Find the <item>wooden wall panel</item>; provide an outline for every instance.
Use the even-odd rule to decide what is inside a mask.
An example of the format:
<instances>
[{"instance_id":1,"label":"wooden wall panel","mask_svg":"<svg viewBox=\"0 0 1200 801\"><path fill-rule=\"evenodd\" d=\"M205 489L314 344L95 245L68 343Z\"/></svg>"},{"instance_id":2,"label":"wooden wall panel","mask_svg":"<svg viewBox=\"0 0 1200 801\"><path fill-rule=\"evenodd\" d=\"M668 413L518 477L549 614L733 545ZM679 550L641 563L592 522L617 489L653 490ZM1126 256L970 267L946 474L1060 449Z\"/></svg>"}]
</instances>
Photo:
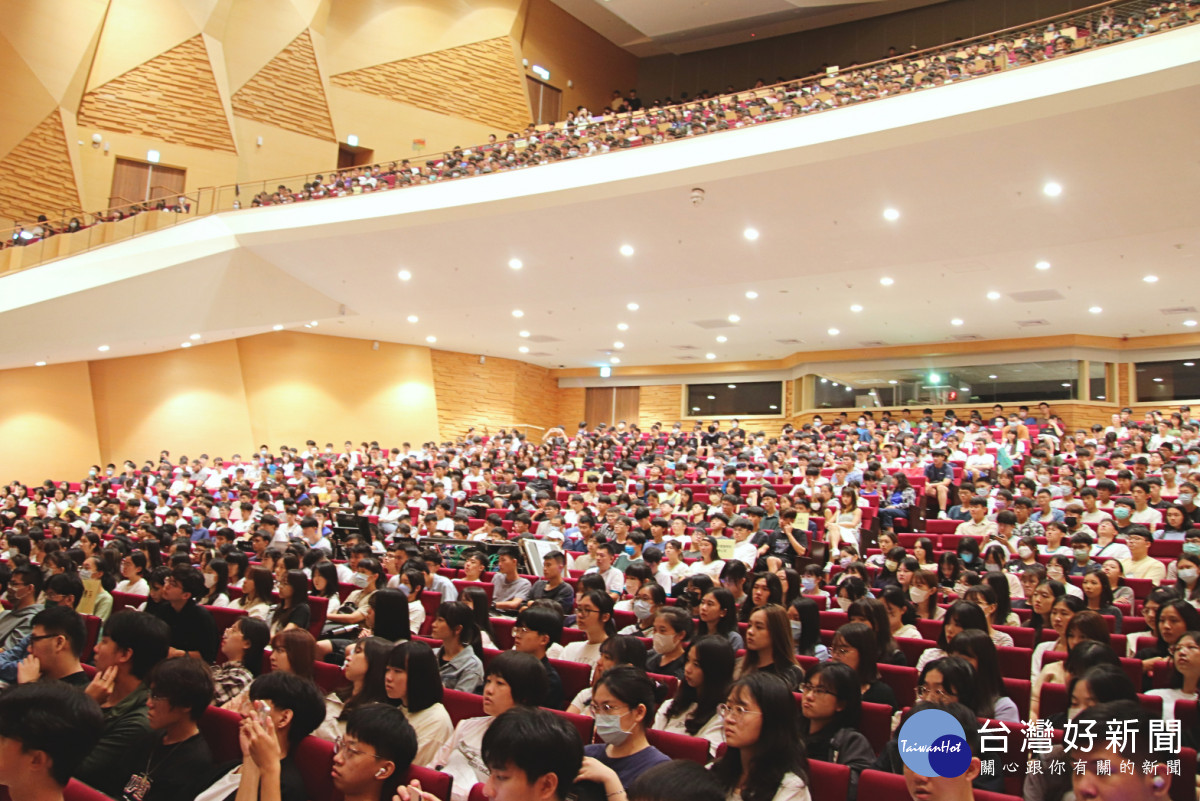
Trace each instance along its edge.
<instances>
[{"instance_id":1,"label":"wooden wall panel","mask_svg":"<svg viewBox=\"0 0 1200 801\"><path fill-rule=\"evenodd\" d=\"M639 403L638 424L645 431L656 422L661 422L666 428L681 418L683 386L677 384L661 386L645 386L641 388Z\"/></svg>"},{"instance_id":2,"label":"wooden wall panel","mask_svg":"<svg viewBox=\"0 0 1200 801\"><path fill-rule=\"evenodd\" d=\"M61 210L80 211L80 198L66 143L64 128L60 111L55 109L15 148L0 163L0 217L29 220L44 212L52 218Z\"/></svg>"},{"instance_id":3,"label":"wooden wall panel","mask_svg":"<svg viewBox=\"0 0 1200 801\"><path fill-rule=\"evenodd\" d=\"M232 98L232 107L235 115L255 120L294 132L327 140L335 140L334 130L326 95L321 81L310 32L306 28L301 34L235 93Z\"/></svg>"}]
</instances>

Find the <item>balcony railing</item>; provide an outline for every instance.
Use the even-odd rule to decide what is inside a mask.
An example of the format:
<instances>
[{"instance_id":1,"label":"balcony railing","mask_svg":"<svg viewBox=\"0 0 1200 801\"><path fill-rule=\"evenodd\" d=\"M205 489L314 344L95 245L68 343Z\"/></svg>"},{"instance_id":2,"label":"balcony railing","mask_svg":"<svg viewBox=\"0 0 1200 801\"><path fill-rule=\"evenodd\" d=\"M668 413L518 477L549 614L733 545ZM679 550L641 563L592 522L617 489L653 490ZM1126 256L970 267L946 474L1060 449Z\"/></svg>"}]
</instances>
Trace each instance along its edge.
<instances>
[{"instance_id":1,"label":"balcony railing","mask_svg":"<svg viewBox=\"0 0 1200 801\"><path fill-rule=\"evenodd\" d=\"M810 78L677 105L536 126L506 140L422 157L421 165L402 160L346 169L336 169L201 189L160 200L123 204L96 214L61 209L45 222L26 223L4 231L0 246L0 276L200 217L254 206L285 204L399 189L502 172L789 119L989 75L1175 29L1200 19L1200 0L1169 2L1129 0L1101 4L984 35L843 70L833 69Z\"/></svg>"}]
</instances>

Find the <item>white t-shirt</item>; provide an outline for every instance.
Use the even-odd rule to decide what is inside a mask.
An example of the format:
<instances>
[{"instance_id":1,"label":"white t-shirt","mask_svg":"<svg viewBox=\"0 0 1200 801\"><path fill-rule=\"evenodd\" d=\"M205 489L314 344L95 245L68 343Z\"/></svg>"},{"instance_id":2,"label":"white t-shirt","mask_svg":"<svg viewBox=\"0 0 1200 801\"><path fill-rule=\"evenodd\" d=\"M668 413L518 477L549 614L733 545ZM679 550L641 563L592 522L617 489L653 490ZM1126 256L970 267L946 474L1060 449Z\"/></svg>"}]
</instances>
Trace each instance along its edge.
<instances>
[{"instance_id":1,"label":"white t-shirt","mask_svg":"<svg viewBox=\"0 0 1200 801\"><path fill-rule=\"evenodd\" d=\"M696 703L692 704L680 715L668 720L667 715L672 707L675 699L670 699L661 706L656 715L653 728L657 730L703 738L710 743L710 755L715 754L720 745L724 742L723 727L723 720L720 715L714 712L710 719L699 729L695 735L690 735L685 726L690 715L695 711Z\"/></svg>"},{"instance_id":2,"label":"white t-shirt","mask_svg":"<svg viewBox=\"0 0 1200 801\"><path fill-rule=\"evenodd\" d=\"M489 716L461 720L454 730L452 738L444 744L427 766L440 770L453 778L451 801L467 801L471 788L477 783L487 782L489 772L481 757L482 738L494 719Z\"/></svg>"},{"instance_id":3,"label":"white t-shirt","mask_svg":"<svg viewBox=\"0 0 1200 801\"><path fill-rule=\"evenodd\" d=\"M117 583L114 590L117 592L135 595L148 596L149 589L147 581L143 578L140 578L135 581L123 580Z\"/></svg>"},{"instance_id":4,"label":"white t-shirt","mask_svg":"<svg viewBox=\"0 0 1200 801\"><path fill-rule=\"evenodd\" d=\"M548 657L567 661L582 663L594 668L599 660L601 643L592 644L586 640L582 640L566 644L555 656L548 651Z\"/></svg>"},{"instance_id":5,"label":"white t-shirt","mask_svg":"<svg viewBox=\"0 0 1200 801\"><path fill-rule=\"evenodd\" d=\"M793 772L785 774L776 793L771 801L811 801L811 795L803 780ZM726 795L726 801L741 801L742 797L740 791L735 788Z\"/></svg>"},{"instance_id":6,"label":"white t-shirt","mask_svg":"<svg viewBox=\"0 0 1200 801\"><path fill-rule=\"evenodd\" d=\"M1156 696L1162 698L1163 708L1163 720L1169 720L1175 719L1175 703L1182 700L1196 700L1199 696L1195 693L1189 694L1178 688L1171 688L1169 689L1155 689L1148 692L1147 695Z\"/></svg>"},{"instance_id":7,"label":"white t-shirt","mask_svg":"<svg viewBox=\"0 0 1200 801\"><path fill-rule=\"evenodd\" d=\"M413 760L413 764L426 764L436 757L442 744L450 740L454 733L454 727L450 717L442 703L438 703L420 712L410 714L406 708L401 707L417 735L418 749L416 756Z\"/></svg>"}]
</instances>

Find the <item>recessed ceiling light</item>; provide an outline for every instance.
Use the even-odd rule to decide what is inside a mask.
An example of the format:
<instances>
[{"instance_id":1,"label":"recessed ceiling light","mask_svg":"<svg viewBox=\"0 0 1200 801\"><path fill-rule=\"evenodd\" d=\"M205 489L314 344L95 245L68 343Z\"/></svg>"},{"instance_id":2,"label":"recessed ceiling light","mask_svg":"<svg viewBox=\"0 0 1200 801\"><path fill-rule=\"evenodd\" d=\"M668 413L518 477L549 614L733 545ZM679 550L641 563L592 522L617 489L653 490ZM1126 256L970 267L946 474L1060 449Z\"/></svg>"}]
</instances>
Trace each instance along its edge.
<instances>
[{"instance_id":1,"label":"recessed ceiling light","mask_svg":"<svg viewBox=\"0 0 1200 801\"><path fill-rule=\"evenodd\" d=\"M888 384L893 385L894 385L898 384L898 381L894 379L890 380L888 380Z\"/></svg>"},{"instance_id":2,"label":"recessed ceiling light","mask_svg":"<svg viewBox=\"0 0 1200 801\"><path fill-rule=\"evenodd\" d=\"M318 327L319 324L318 321L313 320L315 321L311 321L309 325L312 327Z\"/></svg>"},{"instance_id":3,"label":"recessed ceiling light","mask_svg":"<svg viewBox=\"0 0 1200 801\"><path fill-rule=\"evenodd\" d=\"M1183 320L1183 325L1187 327L1194 327L1198 324L1196 320Z\"/></svg>"},{"instance_id":4,"label":"recessed ceiling light","mask_svg":"<svg viewBox=\"0 0 1200 801\"><path fill-rule=\"evenodd\" d=\"M520 259L516 258L509 259L508 265L511 269L515 270L519 270L523 268L523 263Z\"/></svg>"},{"instance_id":5,"label":"recessed ceiling light","mask_svg":"<svg viewBox=\"0 0 1200 801\"><path fill-rule=\"evenodd\" d=\"M709 396L706 396L708 400L714 400L716 396L712 395L707 395Z\"/></svg>"},{"instance_id":6,"label":"recessed ceiling light","mask_svg":"<svg viewBox=\"0 0 1200 801\"><path fill-rule=\"evenodd\" d=\"M1063 188L1058 182L1047 182L1043 187L1044 194L1051 197L1056 197L1062 194Z\"/></svg>"},{"instance_id":7,"label":"recessed ceiling light","mask_svg":"<svg viewBox=\"0 0 1200 801\"><path fill-rule=\"evenodd\" d=\"M998 378L998 376L994 374L992 374L988 376L988 378L994 380Z\"/></svg>"},{"instance_id":8,"label":"recessed ceiling light","mask_svg":"<svg viewBox=\"0 0 1200 801\"><path fill-rule=\"evenodd\" d=\"M629 328L628 324L622 322L617 324L617 329L621 331L625 331Z\"/></svg>"},{"instance_id":9,"label":"recessed ceiling light","mask_svg":"<svg viewBox=\"0 0 1200 801\"><path fill-rule=\"evenodd\" d=\"M1093 314L1099 314L1103 311L1102 307L1097 306L1093 306L1088 309L1088 311Z\"/></svg>"},{"instance_id":10,"label":"recessed ceiling light","mask_svg":"<svg viewBox=\"0 0 1200 801\"><path fill-rule=\"evenodd\" d=\"M623 349L624 345L624 343L620 341L615 341L613 344L613 348L618 349Z\"/></svg>"},{"instance_id":11,"label":"recessed ceiling light","mask_svg":"<svg viewBox=\"0 0 1200 801\"><path fill-rule=\"evenodd\" d=\"M42 367L46 366L47 362L43 361L39 361L34 364L38 367Z\"/></svg>"},{"instance_id":12,"label":"recessed ceiling light","mask_svg":"<svg viewBox=\"0 0 1200 801\"><path fill-rule=\"evenodd\" d=\"M727 318L730 323L736 323L740 322L740 316L736 314L732 314Z\"/></svg>"},{"instance_id":13,"label":"recessed ceiling light","mask_svg":"<svg viewBox=\"0 0 1200 801\"><path fill-rule=\"evenodd\" d=\"M1164 379L1160 377L1156 377L1152 379L1155 382L1161 383Z\"/></svg>"},{"instance_id":14,"label":"recessed ceiling light","mask_svg":"<svg viewBox=\"0 0 1200 801\"><path fill-rule=\"evenodd\" d=\"M526 346L520 346L518 349L520 353L528 353L530 349Z\"/></svg>"},{"instance_id":15,"label":"recessed ceiling light","mask_svg":"<svg viewBox=\"0 0 1200 801\"><path fill-rule=\"evenodd\" d=\"M708 352L710 353L706 353L705 358L709 360L712 360L716 358L716 354L714 353Z\"/></svg>"},{"instance_id":16,"label":"recessed ceiling light","mask_svg":"<svg viewBox=\"0 0 1200 801\"><path fill-rule=\"evenodd\" d=\"M879 281L881 285L886 286L890 286L894 284L894 279L890 277L882 277Z\"/></svg>"},{"instance_id":17,"label":"recessed ceiling light","mask_svg":"<svg viewBox=\"0 0 1200 801\"><path fill-rule=\"evenodd\" d=\"M201 338L201 334L197 333L193 333L195 334L191 334L189 338L192 340L198 340Z\"/></svg>"},{"instance_id":18,"label":"recessed ceiling light","mask_svg":"<svg viewBox=\"0 0 1200 801\"><path fill-rule=\"evenodd\" d=\"M526 330L523 330L519 332L519 336L523 338L527 338L531 336L531 332L530 332Z\"/></svg>"},{"instance_id":19,"label":"recessed ceiling light","mask_svg":"<svg viewBox=\"0 0 1200 801\"><path fill-rule=\"evenodd\" d=\"M401 269L397 274L399 279L403 281L407 281L411 279L412 275L410 271L405 269Z\"/></svg>"},{"instance_id":20,"label":"recessed ceiling light","mask_svg":"<svg viewBox=\"0 0 1200 801\"><path fill-rule=\"evenodd\" d=\"M1150 274L1152 275L1147 275L1143 277L1143 281L1147 283L1155 283L1159 280L1157 276Z\"/></svg>"},{"instance_id":21,"label":"recessed ceiling light","mask_svg":"<svg viewBox=\"0 0 1200 801\"><path fill-rule=\"evenodd\" d=\"M954 318L949 322L954 326L962 326L965 322L960 318Z\"/></svg>"},{"instance_id":22,"label":"recessed ceiling light","mask_svg":"<svg viewBox=\"0 0 1200 801\"><path fill-rule=\"evenodd\" d=\"M110 346L106 345L102 345L98 347L98 351L103 352L107 352L110 350Z\"/></svg>"},{"instance_id":23,"label":"recessed ceiling light","mask_svg":"<svg viewBox=\"0 0 1200 801\"><path fill-rule=\"evenodd\" d=\"M835 328L829 328L827 333L831 336L836 336L840 334L839 329Z\"/></svg>"},{"instance_id":24,"label":"recessed ceiling light","mask_svg":"<svg viewBox=\"0 0 1200 801\"><path fill-rule=\"evenodd\" d=\"M727 342L727 337L723 335L718 335L715 340L719 343L723 343Z\"/></svg>"},{"instance_id":25,"label":"recessed ceiling light","mask_svg":"<svg viewBox=\"0 0 1200 801\"><path fill-rule=\"evenodd\" d=\"M893 208L888 208L883 211L883 216L886 220L890 221L894 221L899 219L900 213L897 209Z\"/></svg>"},{"instance_id":26,"label":"recessed ceiling light","mask_svg":"<svg viewBox=\"0 0 1200 801\"><path fill-rule=\"evenodd\" d=\"M619 251L621 255L628 257L632 256L635 253L634 249L631 245L625 244L620 247Z\"/></svg>"},{"instance_id":27,"label":"recessed ceiling light","mask_svg":"<svg viewBox=\"0 0 1200 801\"><path fill-rule=\"evenodd\" d=\"M828 383L828 379L823 377L820 379L820 383L824 384L827 383Z\"/></svg>"},{"instance_id":28,"label":"recessed ceiling light","mask_svg":"<svg viewBox=\"0 0 1200 801\"><path fill-rule=\"evenodd\" d=\"M620 363L620 359L617 357L610 357L609 361L610 363L615 365Z\"/></svg>"},{"instance_id":29,"label":"recessed ceiling light","mask_svg":"<svg viewBox=\"0 0 1200 801\"><path fill-rule=\"evenodd\" d=\"M1038 261L1035 265L1036 269L1044 271L1050 269L1051 265L1048 261Z\"/></svg>"},{"instance_id":30,"label":"recessed ceiling light","mask_svg":"<svg viewBox=\"0 0 1200 801\"><path fill-rule=\"evenodd\" d=\"M758 292L751 290L745 292L745 297L748 299L756 299L758 296Z\"/></svg>"},{"instance_id":31,"label":"recessed ceiling light","mask_svg":"<svg viewBox=\"0 0 1200 801\"><path fill-rule=\"evenodd\" d=\"M516 309L512 311L512 316L515 318L520 318L524 316L524 312L520 309Z\"/></svg>"},{"instance_id":32,"label":"recessed ceiling light","mask_svg":"<svg viewBox=\"0 0 1200 801\"><path fill-rule=\"evenodd\" d=\"M729 384L728 383L727 388L732 389L736 389L736 384Z\"/></svg>"},{"instance_id":33,"label":"recessed ceiling light","mask_svg":"<svg viewBox=\"0 0 1200 801\"><path fill-rule=\"evenodd\" d=\"M744 230L743 235L747 240L752 241L759 239L759 233L756 229L752 228L748 228Z\"/></svg>"},{"instance_id":34,"label":"recessed ceiling light","mask_svg":"<svg viewBox=\"0 0 1200 801\"><path fill-rule=\"evenodd\" d=\"M186 341L182 343L181 344L180 348L190 348L192 343L190 341Z\"/></svg>"},{"instance_id":35,"label":"recessed ceiling light","mask_svg":"<svg viewBox=\"0 0 1200 801\"><path fill-rule=\"evenodd\" d=\"M840 383L836 382L832 382L831 385L833 387L838 387Z\"/></svg>"},{"instance_id":36,"label":"recessed ceiling light","mask_svg":"<svg viewBox=\"0 0 1200 801\"><path fill-rule=\"evenodd\" d=\"M273 326L273 330L276 331L282 331L285 327L281 324L277 324Z\"/></svg>"},{"instance_id":37,"label":"recessed ceiling light","mask_svg":"<svg viewBox=\"0 0 1200 801\"><path fill-rule=\"evenodd\" d=\"M637 311L639 308L639 304L635 302L628 303L626 308L630 311Z\"/></svg>"},{"instance_id":38,"label":"recessed ceiling light","mask_svg":"<svg viewBox=\"0 0 1200 801\"><path fill-rule=\"evenodd\" d=\"M416 315L408 315L406 319L410 323L416 323L419 321L419 317Z\"/></svg>"},{"instance_id":39,"label":"recessed ceiling light","mask_svg":"<svg viewBox=\"0 0 1200 801\"><path fill-rule=\"evenodd\" d=\"M426 342L431 343L435 343L437 340L436 336L432 335L430 335L425 338Z\"/></svg>"},{"instance_id":40,"label":"recessed ceiling light","mask_svg":"<svg viewBox=\"0 0 1200 801\"><path fill-rule=\"evenodd\" d=\"M987 294L987 298L990 300L997 300L1001 298L1001 293L994 291L989 291Z\"/></svg>"},{"instance_id":41,"label":"recessed ceiling light","mask_svg":"<svg viewBox=\"0 0 1200 801\"><path fill-rule=\"evenodd\" d=\"M863 307L859 304L854 304L850 306L850 311L857 313L862 311Z\"/></svg>"}]
</instances>

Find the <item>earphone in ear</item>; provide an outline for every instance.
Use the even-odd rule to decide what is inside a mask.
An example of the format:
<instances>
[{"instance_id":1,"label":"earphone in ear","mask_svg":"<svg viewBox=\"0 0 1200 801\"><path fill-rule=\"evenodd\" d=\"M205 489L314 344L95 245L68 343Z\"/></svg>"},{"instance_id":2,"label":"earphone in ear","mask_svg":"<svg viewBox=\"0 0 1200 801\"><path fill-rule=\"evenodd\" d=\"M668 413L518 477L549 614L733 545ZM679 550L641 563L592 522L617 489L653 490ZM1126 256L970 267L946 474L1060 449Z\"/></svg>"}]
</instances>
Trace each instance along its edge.
<instances>
[{"instance_id":1,"label":"earphone in ear","mask_svg":"<svg viewBox=\"0 0 1200 801\"><path fill-rule=\"evenodd\" d=\"M380 768L375 775L375 777L381 779L385 777L386 773L386 768Z\"/></svg>"},{"instance_id":2,"label":"earphone in ear","mask_svg":"<svg viewBox=\"0 0 1200 801\"><path fill-rule=\"evenodd\" d=\"M1155 790L1160 791L1164 788L1166 784L1166 780L1160 776L1157 776L1153 781L1153 786Z\"/></svg>"}]
</instances>

